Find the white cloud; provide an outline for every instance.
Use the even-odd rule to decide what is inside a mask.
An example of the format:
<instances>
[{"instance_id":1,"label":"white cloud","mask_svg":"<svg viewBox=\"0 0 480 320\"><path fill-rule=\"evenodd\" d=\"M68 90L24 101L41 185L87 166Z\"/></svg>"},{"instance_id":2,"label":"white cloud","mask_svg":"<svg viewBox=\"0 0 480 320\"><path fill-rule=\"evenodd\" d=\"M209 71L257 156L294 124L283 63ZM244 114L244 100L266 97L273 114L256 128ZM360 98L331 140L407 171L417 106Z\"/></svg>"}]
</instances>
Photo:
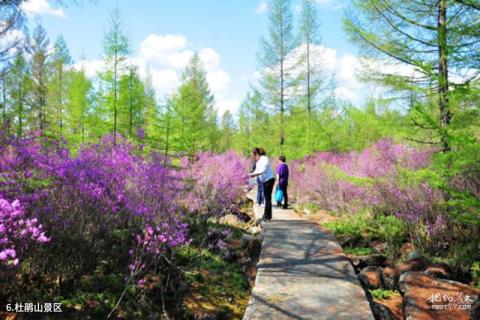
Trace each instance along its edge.
<instances>
[{"instance_id":1,"label":"white cloud","mask_svg":"<svg viewBox=\"0 0 480 320\"><path fill-rule=\"evenodd\" d=\"M215 103L215 107L219 116L223 115L227 110L231 112L232 114L236 114L238 111L241 104L241 100L237 98L226 98L222 95L218 95L214 98L216 99Z\"/></svg>"},{"instance_id":2,"label":"white cloud","mask_svg":"<svg viewBox=\"0 0 480 320\"><path fill-rule=\"evenodd\" d=\"M153 85L157 92L165 94L169 94L177 88L180 84L180 76L175 70L167 69L165 70L151 70L152 80Z\"/></svg>"},{"instance_id":3,"label":"white cloud","mask_svg":"<svg viewBox=\"0 0 480 320\"><path fill-rule=\"evenodd\" d=\"M334 95L338 98L342 99L349 100L353 103L361 103L370 97L379 97L387 93L387 89L381 86L376 86L363 82L358 79L358 75L365 71L362 69L366 66L373 70L380 70L384 73L413 77L421 77L420 73L412 67L408 65L402 64L389 60L364 60L352 54L339 54L336 49L323 46L313 46L311 49L311 67L322 72L326 81L333 79L337 85L334 91ZM288 55L285 63L285 67L289 76L296 77L301 74L304 64L298 64L305 46L303 45L295 49ZM258 71L249 76L245 74L242 79L256 82L259 78ZM292 90L286 92L287 95L295 95L299 93ZM266 71L275 74L278 70L271 69Z\"/></svg>"},{"instance_id":4,"label":"white cloud","mask_svg":"<svg viewBox=\"0 0 480 320\"><path fill-rule=\"evenodd\" d=\"M53 15L59 17L65 18L66 16L62 8L53 8L50 3L46 0L27 0L21 4L21 8L28 14L31 15Z\"/></svg>"},{"instance_id":5,"label":"white cloud","mask_svg":"<svg viewBox=\"0 0 480 320\"><path fill-rule=\"evenodd\" d=\"M217 71L219 67L220 63L220 57L218 53L214 50L210 48L205 48L200 51L199 56L204 65L206 70L209 71Z\"/></svg>"},{"instance_id":6,"label":"white cloud","mask_svg":"<svg viewBox=\"0 0 480 320\"><path fill-rule=\"evenodd\" d=\"M192 57L194 53L193 51L189 50L182 50L184 51L170 53L166 58L167 62L168 65L176 69L184 69L188 64Z\"/></svg>"},{"instance_id":7,"label":"white cloud","mask_svg":"<svg viewBox=\"0 0 480 320\"><path fill-rule=\"evenodd\" d=\"M211 90L213 94L225 91L229 88L230 77L228 73L222 70L216 70L218 71L211 72L207 72L207 80L209 84Z\"/></svg>"},{"instance_id":8,"label":"white cloud","mask_svg":"<svg viewBox=\"0 0 480 320\"><path fill-rule=\"evenodd\" d=\"M358 93L357 93L349 87L347 86L340 86L334 89L334 95L338 98L345 100L354 101L360 100L361 98Z\"/></svg>"},{"instance_id":9,"label":"white cloud","mask_svg":"<svg viewBox=\"0 0 480 320\"><path fill-rule=\"evenodd\" d=\"M73 68L77 70L84 70L86 75L90 78L94 78L97 77L98 73L102 71L104 68L104 62L105 61L96 59L97 60L81 60L77 62L73 65Z\"/></svg>"},{"instance_id":10,"label":"white cloud","mask_svg":"<svg viewBox=\"0 0 480 320\"><path fill-rule=\"evenodd\" d=\"M168 34L164 35L150 34L140 45L140 56L153 65L168 65L175 68L184 68L193 53L189 50L186 49L187 45L187 39L182 35L174 35Z\"/></svg>"},{"instance_id":11,"label":"white cloud","mask_svg":"<svg viewBox=\"0 0 480 320\"><path fill-rule=\"evenodd\" d=\"M147 68L149 69L152 80L152 84L159 98L169 95L181 84L181 74L195 52L185 36L168 34L164 35L154 34L150 34L141 42L138 55L128 59L127 63L138 66L141 77L145 78L147 73ZM240 99L229 96L230 90L230 77L229 73L221 68L221 61L219 53L211 48L204 48L198 51L199 57L206 71L206 77L211 91L215 96L215 106L221 115L225 110L235 111L240 104ZM102 60L87 60L76 63L74 67L79 70L83 68L89 78L95 78L100 71L104 70L104 64Z\"/></svg>"},{"instance_id":12,"label":"white cloud","mask_svg":"<svg viewBox=\"0 0 480 320\"><path fill-rule=\"evenodd\" d=\"M268 8L268 4L267 4L266 0L261 0L254 11L258 14L262 14L266 12L267 12Z\"/></svg>"}]
</instances>

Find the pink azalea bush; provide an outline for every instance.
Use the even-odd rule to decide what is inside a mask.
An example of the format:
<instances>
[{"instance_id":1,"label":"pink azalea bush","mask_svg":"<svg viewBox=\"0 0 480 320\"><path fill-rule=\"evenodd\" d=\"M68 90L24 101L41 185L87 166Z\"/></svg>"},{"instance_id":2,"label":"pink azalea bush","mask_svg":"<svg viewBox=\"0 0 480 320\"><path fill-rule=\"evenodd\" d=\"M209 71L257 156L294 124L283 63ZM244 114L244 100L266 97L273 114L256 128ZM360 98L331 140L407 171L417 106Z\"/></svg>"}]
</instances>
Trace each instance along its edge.
<instances>
[{"instance_id":1,"label":"pink azalea bush","mask_svg":"<svg viewBox=\"0 0 480 320\"><path fill-rule=\"evenodd\" d=\"M46 236L42 225L38 223L38 219L25 217L25 213L18 200L13 201L11 203L0 197L0 264L6 265L10 264L17 265L19 262L19 257L17 254L17 250L21 250L26 248L33 243L45 243L51 240Z\"/></svg>"},{"instance_id":2,"label":"pink azalea bush","mask_svg":"<svg viewBox=\"0 0 480 320\"><path fill-rule=\"evenodd\" d=\"M229 211L242 195L244 185L245 163L243 159L232 152L221 155L206 153L199 154L196 161L188 162L184 168L176 169L171 165L170 160L156 154L143 154L141 149L119 137L115 147L111 136L105 137L99 144L81 147L75 155L71 154L64 143L35 137L18 140L0 136L0 197L3 201L2 216L6 216L0 235L5 235L0 258L15 259L23 249L13 244L20 238L22 227L19 223L32 228L29 234L37 242L51 240L46 249L20 253L30 257L32 267L36 272L53 273L74 278L93 269L100 260L110 260L113 269L122 270L121 260L130 260L130 270L143 266L167 253L169 249L188 243L188 216L206 213L218 216ZM116 254L112 256L112 248L118 248ZM22 220L11 220L20 215ZM22 202L23 210L17 204ZM16 199L20 202L8 203ZM66 246L73 250L63 250Z\"/></svg>"},{"instance_id":3,"label":"pink azalea bush","mask_svg":"<svg viewBox=\"0 0 480 320\"><path fill-rule=\"evenodd\" d=\"M247 182L246 173L249 164L247 160L239 156L234 151L229 151L223 154L215 154L208 152L198 154L194 162L184 158L182 162L184 180L191 182L188 195L185 199L184 203L190 212L195 212L208 216L214 216L219 217L226 213L230 212L237 201L244 194Z\"/></svg>"},{"instance_id":4,"label":"pink azalea bush","mask_svg":"<svg viewBox=\"0 0 480 320\"><path fill-rule=\"evenodd\" d=\"M299 161L291 162L291 176L293 192L298 203L305 205L313 204L323 209L336 212L354 213L367 209L377 213L394 215L412 225L426 225L428 234L433 235L444 229L446 217L438 214L437 206L442 200L443 194L438 190L433 189L425 182L415 182L410 179L407 184L401 181L408 179L409 174L427 167L434 150L421 150L405 144L396 144L391 140L385 139L360 152L337 153L329 152L324 152L313 155Z\"/></svg>"}]
</instances>

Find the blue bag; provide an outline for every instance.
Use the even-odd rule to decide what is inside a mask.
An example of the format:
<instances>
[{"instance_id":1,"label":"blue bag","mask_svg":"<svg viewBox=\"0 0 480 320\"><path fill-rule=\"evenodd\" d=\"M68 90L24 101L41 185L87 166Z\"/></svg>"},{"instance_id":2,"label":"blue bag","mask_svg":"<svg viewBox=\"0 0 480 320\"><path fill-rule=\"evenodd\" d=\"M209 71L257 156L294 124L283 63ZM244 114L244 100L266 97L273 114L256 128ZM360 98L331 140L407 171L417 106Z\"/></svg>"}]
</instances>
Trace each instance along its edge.
<instances>
[{"instance_id":1,"label":"blue bag","mask_svg":"<svg viewBox=\"0 0 480 320\"><path fill-rule=\"evenodd\" d=\"M275 194L275 201L278 202L282 202L283 200L283 193L281 189L277 186Z\"/></svg>"}]
</instances>

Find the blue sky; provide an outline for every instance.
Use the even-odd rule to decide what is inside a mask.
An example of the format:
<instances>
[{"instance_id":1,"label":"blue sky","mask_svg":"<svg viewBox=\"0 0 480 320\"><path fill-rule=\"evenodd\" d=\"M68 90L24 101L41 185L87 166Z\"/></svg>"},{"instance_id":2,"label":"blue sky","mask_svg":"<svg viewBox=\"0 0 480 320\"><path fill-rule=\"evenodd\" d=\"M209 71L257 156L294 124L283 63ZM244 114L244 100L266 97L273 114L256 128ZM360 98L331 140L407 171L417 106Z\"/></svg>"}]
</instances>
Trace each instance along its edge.
<instances>
[{"instance_id":1,"label":"blue sky","mask_svg":"<svg viewBox=\"0 0 480 320\"><path fill-rule=\"evenodd\" d=\"M160 97L172 91L178 85L180 72L193 51L199 52L207 69L209 81L217 100L217 107L220 113L227 109L236 111L249 87L249 83L254 82L257 68L257 56L260 38L267 32L267 6L264 0L179 0L172 1L162 0L97 0L96 4L84 0L83 5L57 9L53 0L28 0L25 9L29 12L32 25L39 21L47 30L52 42L59 35L63 35L67 42L73 58L92 75L101 70L102 40L107 29L110 11L118 4L124 20L125 30L131 41L132 53L132 62L141 65L142 70L148 65L152 73L155 86ZM347 41L347 37L342 28L343 11L347 0L317 0L320 15L323 44L328 50L328 63L337 75L338 93L353 100L357 99L360 85L355 79L353 69L358 63L356 56L357 50ZM293 1L295 12L300 1ZM79 62L83 56L86 61Z\"/></svg>"}]
</instances>

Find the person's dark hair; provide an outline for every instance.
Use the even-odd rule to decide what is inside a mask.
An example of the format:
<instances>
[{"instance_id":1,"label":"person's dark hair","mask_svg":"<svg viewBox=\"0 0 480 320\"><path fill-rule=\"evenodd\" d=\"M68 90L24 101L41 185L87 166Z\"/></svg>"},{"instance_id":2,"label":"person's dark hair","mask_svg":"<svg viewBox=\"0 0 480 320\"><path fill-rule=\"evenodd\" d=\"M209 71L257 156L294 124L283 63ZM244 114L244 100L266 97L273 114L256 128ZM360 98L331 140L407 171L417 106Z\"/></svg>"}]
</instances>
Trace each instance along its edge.
<instances>
[{"instance_id":1,"label":"person's dark hair","mask_svg":"<svg viewBox=\"0 0 480 320\"><path fill-rule=\"evenodd\" d=\"M261 149L257 147L253 149L252 152L254 155L261 155Z\"/></svg>"},{"instance_id":2,"label":"person's dark hair","mask_svg":"<svg viewBox=\"0 0 480 320\"><path fill-rule=\"evenodd\" d=\"M258 149L260 150L260 155L266 155L266 151L262 148Z\"/></svg>"},{"instance_id":3,"label":"person's dark hair","mask_svg":"<svg viewBox=\"0 0 480 320\"><path fill-rule=\"evenodd\" d=\"M279 157L280 162L281 161L282 162L286 162L286 157L282 155Z\"/></svg>"}]
</instances>

